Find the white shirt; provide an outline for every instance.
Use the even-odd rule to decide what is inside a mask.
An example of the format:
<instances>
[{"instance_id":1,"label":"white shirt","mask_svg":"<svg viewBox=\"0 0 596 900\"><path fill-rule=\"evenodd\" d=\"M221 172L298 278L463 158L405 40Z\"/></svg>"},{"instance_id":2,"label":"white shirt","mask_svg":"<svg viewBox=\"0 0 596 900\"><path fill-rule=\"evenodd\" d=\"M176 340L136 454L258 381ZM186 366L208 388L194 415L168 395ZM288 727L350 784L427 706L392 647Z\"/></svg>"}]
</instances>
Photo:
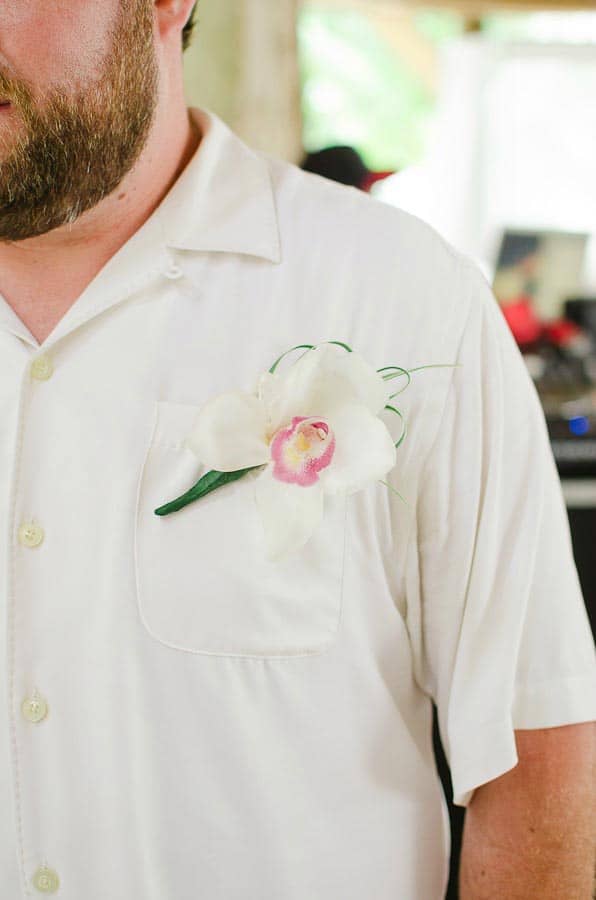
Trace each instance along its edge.
<instances>
[{"instance_id":1,"label":"white shirt","mask_svg":"<svg viewBox=\"0 0 596 900\"><path fill-rule=\"evenodd\" d=\"M63 900L396 900L440 900L446 883L449 841L444 802L433 762L430 697L436 698L457 801L465 806L475 788L517 764L513 729L563 725L595 716L595 658L571 548L566 512L537 394L489 287L479 271L422 220L247 148L213 113L193 110L205 136L193 159L161 205L83 292L41 346L2 298L0 305L0 554L1 588L0 895L11 900L53 892ZM296 555L272 564L254 552L254 509L250 479L240 480L166 517L152 511L193 485L204 469L183 441L204 401L226 390L246 390L290 346L344 340L376 367L462 364L413 373L411 386L395 400L409 427L389 480L409 504L379 482L327 506L323 526ZM401 423L387 413L397 441Z\"/></svg>"}]
</instances>

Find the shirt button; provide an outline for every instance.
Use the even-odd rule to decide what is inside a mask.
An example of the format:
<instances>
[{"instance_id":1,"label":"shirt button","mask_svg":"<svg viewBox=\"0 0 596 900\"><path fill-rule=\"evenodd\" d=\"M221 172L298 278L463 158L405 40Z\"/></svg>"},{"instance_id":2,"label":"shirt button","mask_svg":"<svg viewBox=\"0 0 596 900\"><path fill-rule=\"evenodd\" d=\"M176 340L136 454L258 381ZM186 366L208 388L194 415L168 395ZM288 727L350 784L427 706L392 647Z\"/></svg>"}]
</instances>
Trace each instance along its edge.
<instances>
[{"instance_id":1,"label":"shirt button","mask_svg":"<svg viewBox=\"0 0 596 900\"><path fill-rule=\"evenodd\" d=\"M47 866L40 866L35 873L32 880L34 887L39 891L45 893L53 893L57 891L59 887L59 879L57 873Z\"/></svg>"},{"instance_id":2,"label":"shirt button","mask_svg":"<svg viewBox=\"0 0 596 900\"><path fill-rule=\"evenodd\" d=\"M46 380L50 378L53 373L53 364L51 358L46 355L40 355L33 360L30 369L31 376L37 380Z\"/></svg>"},{"instance_id":3,"label":"shirt button","mask_svg":"<svg viewBox=\"0 0 596 900\"><path fill-rule=\"evenodd\" d=\"M44 532L41 526L34 522L26 522L21 524L18 531L18 536L20 543L24 546L31 548L38 546L43 540L44 536Z\"/></svg>"},{"instance_id":4,"label":"shirt button","mask_svg":"<svg viewBox=\"0 0 596 900\"><path fill-rule=\"evenodd\" d=\"M21 708L23 716L27 721L34 723L40 722L46 717L48 709L46 701L35 691L32 696L25 698L22 703Z\"/></svg>"},{"instance_id":5,"label":"shirt button","mask_svg":"<svg viewBox=\"0 0 596 900\"><path fill-rule=\"evenodd\" d=\"M180 267L173 262L168 268L164 270L164 276L169 279L173 280L181 277L183 273Z\"/></svg>"}]
</instances>

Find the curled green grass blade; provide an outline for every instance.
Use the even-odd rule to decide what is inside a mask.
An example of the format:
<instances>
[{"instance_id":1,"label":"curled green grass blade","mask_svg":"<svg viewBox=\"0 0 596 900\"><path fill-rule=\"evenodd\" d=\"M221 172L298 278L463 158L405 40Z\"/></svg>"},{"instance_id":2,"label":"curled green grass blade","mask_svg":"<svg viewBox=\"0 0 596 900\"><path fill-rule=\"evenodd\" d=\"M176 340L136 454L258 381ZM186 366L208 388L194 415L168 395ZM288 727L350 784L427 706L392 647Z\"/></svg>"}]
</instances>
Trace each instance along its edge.
<instances>
[{"instance_id":1,"label":"curled green grass blade","mask_svg":"<svg viewBox=\"0 0 596 900\"><path fill-rule=\"evenodd\" d=\"M297 345L289 349L282 354L273 364L268 371L272 374L274 374L277 367L282 360L290 353L297 349L303 349L310 350L314 349L314 345L304 344L300 345Z\"/></svg>"},{"instance_id":2,"label":"curled green grass blade","mask_svg":"<svg viewBox=\"0 0 596 900\"><path fill-rule=\"evenodd\" d=\"M273 375L279 363L290 353L297 349L314 350L318 345L302 344L291 348L286 351L274 362L269 371ZM325 344L334 344L342 347L348 352L353 352L351 347L344 342L331 340L322 342Z\"/></svg>"},{"instance_id":3,"label":"curled green grass blade","mask_svg":"<svg viewBox=\"0 0 596 900\"><path fill-rule=\"evenodd\" d=\"M390 404L386 404L384 408L390 410L398 415L402 422L402 434L399 440L395 444L396 449L399 449L405 438L407 433L407 425L404 418L403 414L396 408Z\"/></svg>"},{"instance_id":4,"label":"curled green grass blade","mask_svg":"<svg viewBox=\"0 0 596 900\"><path fill-rule=\"evenodd\" d=\"M390 484L386 481L381 479L380 483L384 485L399 497L406 505L410 506L411 504Z\"/></svg>"}]
</instances>

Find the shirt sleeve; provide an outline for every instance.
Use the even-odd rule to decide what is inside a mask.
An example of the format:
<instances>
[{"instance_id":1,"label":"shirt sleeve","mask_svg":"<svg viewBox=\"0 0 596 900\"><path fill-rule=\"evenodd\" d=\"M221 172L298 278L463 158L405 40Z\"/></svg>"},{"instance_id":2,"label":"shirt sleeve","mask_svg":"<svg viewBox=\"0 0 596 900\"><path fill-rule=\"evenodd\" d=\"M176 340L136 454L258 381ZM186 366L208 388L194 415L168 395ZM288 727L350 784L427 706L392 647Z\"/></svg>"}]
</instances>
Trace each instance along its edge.
<instances>
[{"instance_id":1,"label":"shirt sleeve","mask_svg":"<svg viewBox=\"0 0 596 900\"><path fill-rule=\"evenodd\" d=\"M455 804L466 807L476 787L497 777L518 763L513 729L538 729L596 719L596 665L593 641L573 555L568 517L539 396L493 292L477 265L466 258L464 279L469 305L452 372L439 424L422 468L417 495L415 525L408 547L405 578L408 600L417 604L420 636L417 669L424 686L437 704L441 737L451 769Z\"/></svg>"}]
</instances>

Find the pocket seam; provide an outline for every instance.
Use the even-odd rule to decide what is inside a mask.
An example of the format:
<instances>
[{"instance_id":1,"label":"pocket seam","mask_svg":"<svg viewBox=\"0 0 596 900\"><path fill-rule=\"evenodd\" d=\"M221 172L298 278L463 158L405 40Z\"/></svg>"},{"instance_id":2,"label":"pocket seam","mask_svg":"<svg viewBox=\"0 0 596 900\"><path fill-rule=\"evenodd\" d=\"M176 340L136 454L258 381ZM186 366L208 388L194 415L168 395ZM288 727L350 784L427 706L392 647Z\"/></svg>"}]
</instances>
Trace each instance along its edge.
<instances>
[{"instance_id":1,"label":"pocket seam","mask_svg":"<svg viewBox=\"0 0 596 900\"><path fill-rule=\"evenodd\" d=\"M178 443L165 443L155 437L159 420L159 408L156 403L168 403L170 401L156 401L153 426L145 449L137 485L135 504L134 531L134 558L136 605L138 613L144 629L151 639L164 646L179 652L205 656L214 656L220 658L235 658L268 661L319 656L327 652L336 643L343 618L347 536L348 495L344 497L343 521L343 538L341 556L339 596L336 624L330 638L318 647L310 649L304 648L294 651L279 653L256 653L227 650L221 648L203 649L178 645L163 638L151 630L145 617L140 588L138 542L141 493L146 467L152 447L177 450L184 449L184 439Z\"/></svg>"}]
</instances>

